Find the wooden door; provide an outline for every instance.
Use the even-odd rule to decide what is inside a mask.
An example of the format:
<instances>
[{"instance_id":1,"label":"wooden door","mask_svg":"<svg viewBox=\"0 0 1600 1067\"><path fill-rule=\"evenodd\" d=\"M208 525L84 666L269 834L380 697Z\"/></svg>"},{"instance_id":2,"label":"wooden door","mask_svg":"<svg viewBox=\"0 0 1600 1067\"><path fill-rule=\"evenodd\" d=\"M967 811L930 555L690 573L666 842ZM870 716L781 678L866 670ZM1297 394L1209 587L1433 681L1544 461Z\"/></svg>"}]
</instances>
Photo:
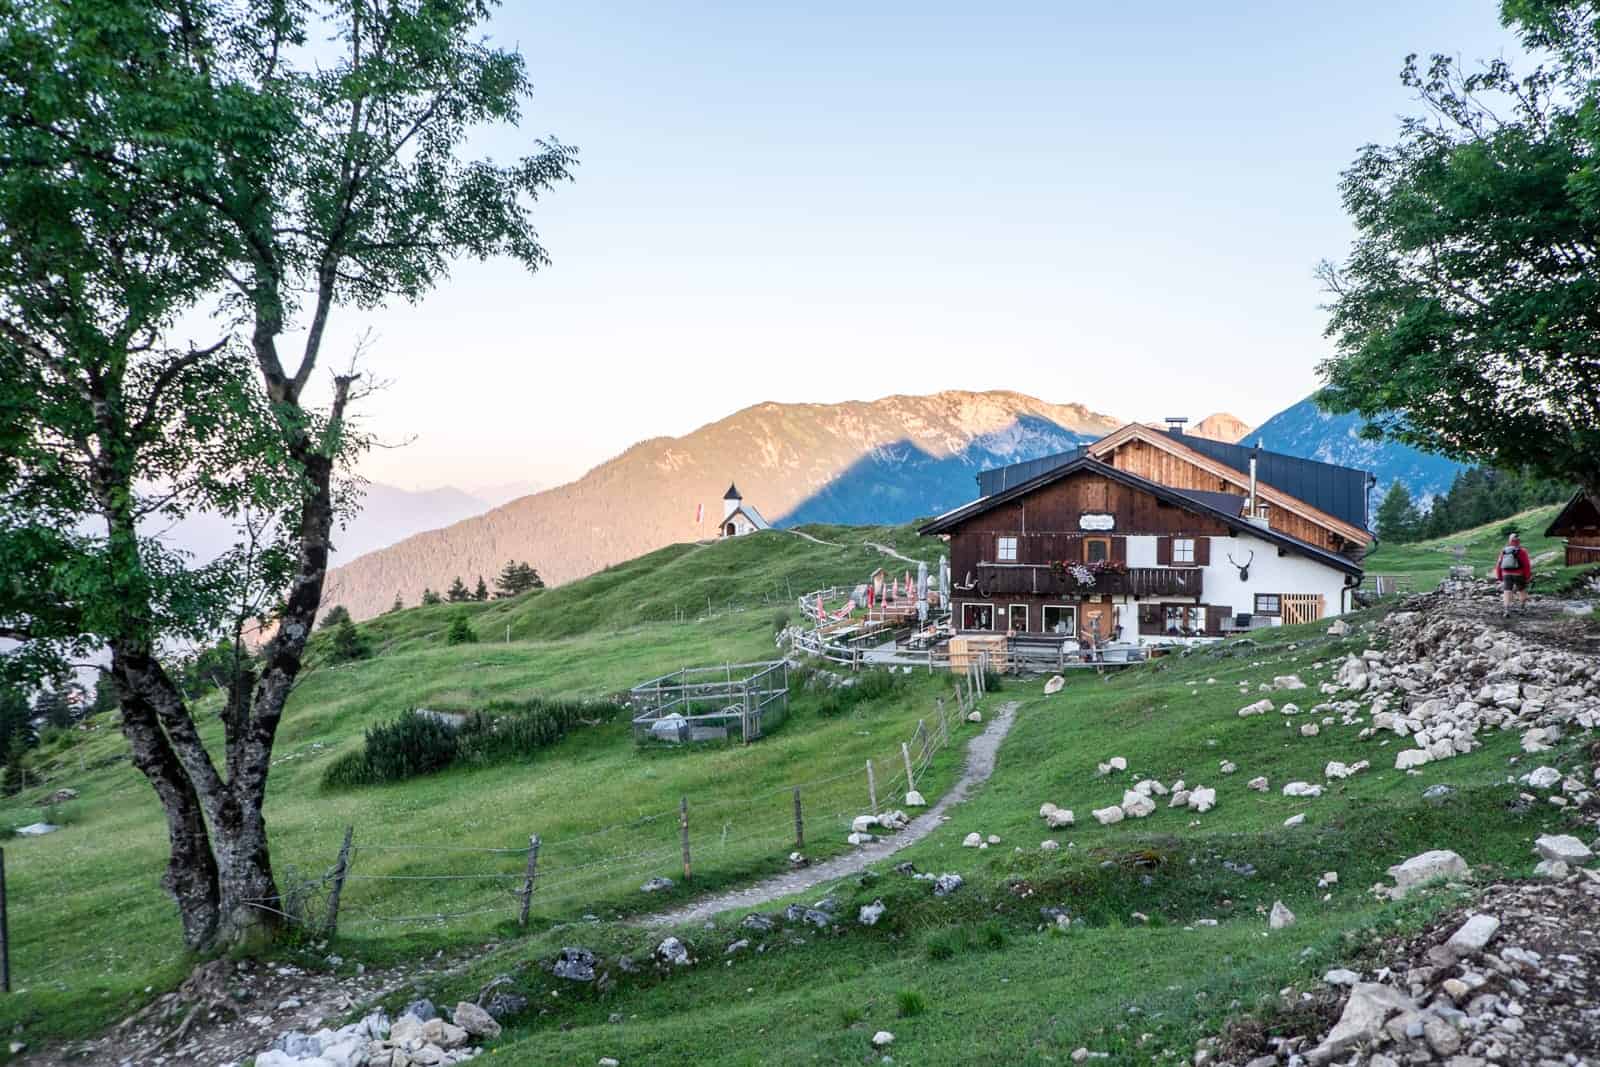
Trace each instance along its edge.
<instances>
[{"instance_id":1,"label":"wooden door","mask_svg":"<svg viewBox=\"0 0 1600 1067\"><path fill-rule=\"evenodd\" d=\"M1311 622L1322 618L1324 613L1324 597L1320 594L1286 594L1281 597L1282 620L1285 625Z\"/></svg>"},{"instance_id":2,"label":"wooden door","mask_svg":"<svg viewBox=\"0 0 1600 1067\"><path fill-rule=\"evenodd\" d=\"M1080 606L1080 635L1086 638L1090 637L1102 643L1111 638L1111 606L1100 603L1085 603Z\"/></svg>"}]
</instances>

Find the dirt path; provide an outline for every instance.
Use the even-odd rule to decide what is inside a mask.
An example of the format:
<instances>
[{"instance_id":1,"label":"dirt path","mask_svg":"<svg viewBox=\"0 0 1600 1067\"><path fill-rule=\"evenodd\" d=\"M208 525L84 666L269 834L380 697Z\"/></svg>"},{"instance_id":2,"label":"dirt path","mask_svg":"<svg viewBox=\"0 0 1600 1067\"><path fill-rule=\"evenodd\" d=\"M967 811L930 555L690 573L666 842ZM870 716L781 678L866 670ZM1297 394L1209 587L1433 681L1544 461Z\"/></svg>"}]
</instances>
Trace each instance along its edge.
<instances>
[{"instance_id":1,"label":"dirt path","mask_svg":"<svg viewBox=\"0 0 1600 1067\"><path fill-rule=\"evenodd\" d=\"M638 922L651 926L667 926L703 920L729 909L753 908L860 871L892 855L927 836L945 820L947 810L964 800L974 788L986 782L994 770L999 746L1011 728L1019 703L1013 700L1000 707L983 731L969 742L967 764L960 779L938 802L912 820L905 829L828 861L780 875L746 887L719 893L673 910L642 917Z\"/></svg>"},{"instance_id":2,"label":"dirt path","mask_svg":"<svg viewBox=\"0 0 1600 1067\"><path fill-rule=\"evenodd\" d=\"M862 541L863 545L885 555L914 565L923 562L907 556L888 546L873 541ZM797 529L787 529L786 532L816 544L831 547L849 547L842 543L826 541Z\"/></svg>"}]
</instances>

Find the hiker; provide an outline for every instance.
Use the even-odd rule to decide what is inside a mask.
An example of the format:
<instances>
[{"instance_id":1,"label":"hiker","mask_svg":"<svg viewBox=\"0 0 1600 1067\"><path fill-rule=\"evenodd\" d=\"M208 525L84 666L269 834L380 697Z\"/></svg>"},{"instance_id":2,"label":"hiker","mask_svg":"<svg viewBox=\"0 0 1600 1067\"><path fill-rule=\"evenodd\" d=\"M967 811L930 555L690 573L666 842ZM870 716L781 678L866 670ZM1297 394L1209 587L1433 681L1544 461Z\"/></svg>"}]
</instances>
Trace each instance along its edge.
<instances>
[{"instance_id":1,"label":"hiker","mask_svg":"<svg viewBox=\"0 0 1600 1067\"><path fill-rule=\"evenodd\" d=\"M1532 564L1528 552L1521 546L1519 536L1513 532L1499 554L1495 568L1495 578L1502 584L1502 617L1508 617L1514 604L1522 611L1526 610L1528 589L1532 576Z\"/></svg>"}]
</instances>

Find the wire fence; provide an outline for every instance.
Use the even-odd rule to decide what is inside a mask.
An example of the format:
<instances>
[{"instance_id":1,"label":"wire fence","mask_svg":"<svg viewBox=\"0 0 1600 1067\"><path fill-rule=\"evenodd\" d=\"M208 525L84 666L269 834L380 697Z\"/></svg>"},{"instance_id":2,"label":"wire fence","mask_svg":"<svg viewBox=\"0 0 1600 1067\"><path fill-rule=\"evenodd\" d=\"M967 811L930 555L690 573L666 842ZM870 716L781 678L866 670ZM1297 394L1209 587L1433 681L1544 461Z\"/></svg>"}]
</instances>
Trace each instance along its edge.
<instances>
[{"instance_id":1,"label":"wire fence","mask_svg":"<svg viewBox=\"0 0 1600 1067\"><path fill-rule=\"evenodd\" d=\"M486 931L578 919L601 912L636 910L651 879L671 879L682 890L760 876L785 866L791 851L832 853L844 846L856 816L908 806L907 795L920 787L937 754L955 741L983 691L983 675L976 668L956 677L953 699L941 697L905 740L850 766L834 765L817 777L705 803L684 795L677 806L550 838L531 825L526 845L477 846L445 841L396 841L375 832L369 842L360 826L348 828L347 848L332 847L322 856L300 854L277 862L280 898L243 902L321 937L340 932L382 936L387 932L480 927ZM64 956L44 945L11 945L11 961L18 987L70 989L88 971L127 968L140 953L111 945L82 956ZM113 922L130 909L171 908L167 896L145 891L139 897L71 915L74 923Z\"/></svg>"}]
</instances>

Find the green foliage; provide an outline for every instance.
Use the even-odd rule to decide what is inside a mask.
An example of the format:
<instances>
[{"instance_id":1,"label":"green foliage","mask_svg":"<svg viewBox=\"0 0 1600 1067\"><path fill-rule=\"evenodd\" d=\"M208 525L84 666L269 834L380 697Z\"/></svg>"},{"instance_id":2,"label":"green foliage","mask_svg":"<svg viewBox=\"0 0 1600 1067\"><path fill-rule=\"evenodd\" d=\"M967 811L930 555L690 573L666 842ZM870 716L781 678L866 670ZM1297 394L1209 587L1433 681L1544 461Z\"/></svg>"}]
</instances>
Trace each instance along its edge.
<instances>
[{"instance_id":1,"label":"green foliage","mask_svg":"<svg viewBox=\"0 0 1600 1067\"><path fill-rule=\"evenodd\" d=\"M780 610L774 614L772 621L772 626L775 633L780 632L789 626L793 617L793 613L788 610Z\"/></svg>"},{"instance_id":2,"label":"green foliage","mask_svg":"<svg viewBox=\"0 0 1600 1067\"><path fill-rule=\"evenodd\" d=\"M1376 517L1379 534L1384 540L1399 544L1417 540L1421 534L1422 516L1406 486L1397 478L1392 484L1379 506Z\"/></svg>"},{"instance_id":3,"label":"green foliage","mask_svg":"<svg viewBox=\"0 0 1600 1067\"><path fill-rule=\"evenodd\" d=\"M342 604L333 606L326 611L319 625L321 630L329 630L351 621L352 618L347 608Z\"/></svg>"},{"instance_id":4,"label":"green foliage","mask_svg":"<svg viewBox=\"0 0 1600 1067\"><path fill-rule=\"evenodd\" d=\"M509 598L531 590L544 588L544 583L534 568L526 562L508 561L497 579L495 596L502 598Z\"/></svg>"},{"instance_id":5,"label":"green foliage","mask_svg":"<svg viewBox=\"0 0 1600 1067\"><path fill-rule=\"evenodd\" d=\"M332 662L339 663L352 662L369 658L372 653L370 642L364 632L358 629L348 616L344 620L333 632L330 656Z\"/></svg>"},{"instance_id":6,"label":"green foliage","mask_svg":"<svg viewBox=\"0 0 1600 1067\"><path fill-rule=\"evenodd\" d=\"M29 776L27 761L27 747L15 744L9 749L3 768L0 768L0 795L15 796L26 786Z\"/></svg>"},{"instance_id":7,"label":"green foliage","mask_svg":"<svg viewBox=\"0 0 1600 1067\"><path fill-rule=\"evenodd\" d=\"M1446 53L1423 65L1410 56L1401 80L1420 97L1427 114L1403 120L1396 144L1366 146L1343 176L1341 195L1357 230L1356 245L1340 268L1325 263L1320 271L1332 298L1328 331L1338 352L1320 367L1328 385L1317 399L1336 412L1357 412L1369 420L1371 432L1458 458L1515 469L1600 491L1600 387L1593 354L1600 349L1600 321L1592 314L1600 284L1600 240L1596 226L1600 173L1592 164L1600 145L1600 84L1592 76L1600 57L1600 23L1587 5L1531 0L1508 0L1502 14L1532 52L1533 69L1520 77L1501 59L1470 75Z\"/></svg>"},{"instance_id":8,"label":"green foliage","mask_svg":"<svg viewBox=\"0 0 1600 1067\"><path fill-rule=\"evenodd\" d=\"M1541 506L1563 503L1573 494L1570 484L1484 468L1474 468L1457 474L1448 492L1436 498L1412 540L1440 537L1476 527Z\"/></svg>"},{"instance_id":9,"label":"green foliage","mask_svg":"<svg viewBox=\"0 0 1600 1067\"><path fill-rule=\"evenodd\" d=\"M424 606L432 606L437 605L443 602L441 596L430 588L425 587L421 597L420 603Z\"/></svg>"},{"instance_id":10,"label":"green foliage","mask_svg":"<svg viewBox=\"0 0 1600 1067\"><path fill-rule=\"evenodd\" d=\"M367 730L363 750L342 755L324 771L323 787L336 788L399 781L437 772L457 763L479 766L522 760L562 739L574 726L610 722L623 710L617 705L535 698L530 700L494 702L467 714L459 726L414 711Z\"/></svg>"},{"instance_id":11,"label":"green foliage","mask_svg":"<svg viewBox=\"0 0 1600 1067\"><path fill-rule=\"evenodd\" d=\"M446 633L446 644L453 645L476 643L478 638L465 613L461 613L454 616Z\"/></svg>"},{"instance_id":12,"label":"green foliage","mask_svg":"<svg viewBox=\"0 0 1600 1067\"><path fill-rule=\"evenodd\" d=\"M405 606L402 598L399 593L397 593L388 613L397 613L403 611Z\"/></svg>"},{"instance_id":13,"label":"green foliage","mask_svg":"<svg viewBox=\"0 0 1600 1067\"><path fill-rule=\"evenodd\" d=\"M94 696L87 713L91 716L100 714L115 709L119 703L119 698L115 684L108 672L102 670L97 673L94 690Z\"/></svg>"},{"instance_id":14,"label":"green foliage","mask_svg":"<svg viewBox=\"0 0 1600 1067\"><path fill-rule=\"evenodd\" d=\"M839 684L829 687L823 694L817 706L818 714L829 717L841 715L862 704L886 699L900 689L902 676L886 670L873 670L869 669L849 677Z\"/></svg>"},{"instance_id":15,"label":"green foliage","mask_svg":"<svg viewBox=\"0 0 1600 1067\"><path fill-rule=\"evenodd\" d=\"M967 948L967 939L965 931L959 928L939 928L924 938L924 950L929 960L937 962L949 961Z\"/></svg>"},{"instance_id":16,"label":"green foliage","mask_svg":"<svg viewBox=\"0 0 1600 1067\"><path fill-rule=\"evenodd\" d=\"M923 994L914 989L907 988L896 991L895 1000L898 1017L905 1018L915 1017L924 1014L927 1009L927 1003Z\"/></svg>"},{"instance_id":17,"label":"green foliage","mask_svg":"<svg viewBox=\"0 0 1600 1067\"><path fill-rule=\"evenodd\" d=\"M446 599L453 603L460 603L468 601L473 598L458 574L454 579L446 594Z\"/></svg>"},{"instance_id":18,"label":"green foliage","mask_svg":"<svg viewBox=\"0 0 1600 1067\"><path fill-rule=\"evenodd\" d=\"M472 599L478 602L485 602L489 600L490 596L488 588L482 575L479 575L477 581Z\"/></svg>"}]
</instances>

